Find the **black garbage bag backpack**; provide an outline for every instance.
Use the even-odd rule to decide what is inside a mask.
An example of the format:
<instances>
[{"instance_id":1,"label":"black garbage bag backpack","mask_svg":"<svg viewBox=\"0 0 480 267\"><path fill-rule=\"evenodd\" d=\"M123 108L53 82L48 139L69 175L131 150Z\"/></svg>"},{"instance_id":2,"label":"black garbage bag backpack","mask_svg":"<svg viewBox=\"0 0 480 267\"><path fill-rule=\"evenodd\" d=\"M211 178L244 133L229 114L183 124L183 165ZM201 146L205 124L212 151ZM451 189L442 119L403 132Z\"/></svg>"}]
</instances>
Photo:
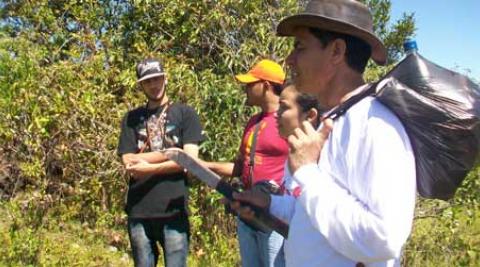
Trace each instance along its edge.
<instances>
[{"instance_id":1,"label":"black garbage bag backpack","mask_svg":"<svg viewBox=\"0 0 480 267\"><path fill-rule=\"evenodd\" d=\"M402 122L409 136L413 149L415 157L417 181L417 190L422 197L446 200L452 197L459 186L470 171L476 164L480 151L480 87L465 76L441 67L427 60L416 52L409 55L384 77L361 93L352 97L330 112L327 116L334 119L343 114L353 105L368 95L374 96L396 114Z\"/></svg>"}]
</instances>

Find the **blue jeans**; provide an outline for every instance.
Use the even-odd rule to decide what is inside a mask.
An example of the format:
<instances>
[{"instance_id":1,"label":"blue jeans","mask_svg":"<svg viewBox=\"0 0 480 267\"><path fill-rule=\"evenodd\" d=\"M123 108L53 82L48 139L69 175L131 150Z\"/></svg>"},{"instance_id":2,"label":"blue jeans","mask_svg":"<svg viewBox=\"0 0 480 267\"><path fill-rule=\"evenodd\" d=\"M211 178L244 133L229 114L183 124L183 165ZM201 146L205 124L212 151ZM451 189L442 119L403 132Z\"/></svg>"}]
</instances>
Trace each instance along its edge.
<instances>
[{"instance_id":1,"label":"blue jeans","mask_svg":"<svg viewBox=\"0 0 480 267\"><path fill-rule=\"evenodd\" d=\"M285 267L285 259L283 247L284 239L281 235L274 231L267 233L262 233L264 232L254 230L237 218L237 227L242 267Z\"/></svg>"},{"instance_id":2,"label":"blue jeans","mask_svg":"<svg viewBox=\"0 0 480 267\"><path fill-rule=\"evenodd\" d=\"M189 233L189 225L187 216L181 216L171 220L157 219L140 219L128 218L128 230L135 267L154 267L157 265L159 253L157 242L159 242L164 252L164 263L166 267L183 267L187 266L188 245Z\"/></svg>"}]
</instances>

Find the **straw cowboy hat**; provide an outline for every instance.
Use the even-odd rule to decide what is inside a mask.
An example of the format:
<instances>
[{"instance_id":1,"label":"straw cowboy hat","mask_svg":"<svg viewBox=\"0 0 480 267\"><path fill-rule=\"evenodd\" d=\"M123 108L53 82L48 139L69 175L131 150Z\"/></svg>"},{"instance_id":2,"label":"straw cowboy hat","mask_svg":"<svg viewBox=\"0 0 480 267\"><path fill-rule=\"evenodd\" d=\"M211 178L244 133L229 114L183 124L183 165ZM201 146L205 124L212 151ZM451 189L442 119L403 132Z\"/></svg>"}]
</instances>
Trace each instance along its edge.
<instances>
[{"instance_id":1,"label":"straw cowboy hat","mask_svg":"<svg viewBox=\"0 0 480 267\"><path fill-rule=\"evenodd\" d=\"M310 27L346 34L357 37L370 45L372 50L372 58L378 65L384 65L387 60L387 50L382 42L373 32L373 22L371 14L366 5L354 0L311 0L307 5L304 12L285 18L281 21L277 27L277 34L280 36L292 36L295 29L297 26Z\"/></svg>"}]
</instances>

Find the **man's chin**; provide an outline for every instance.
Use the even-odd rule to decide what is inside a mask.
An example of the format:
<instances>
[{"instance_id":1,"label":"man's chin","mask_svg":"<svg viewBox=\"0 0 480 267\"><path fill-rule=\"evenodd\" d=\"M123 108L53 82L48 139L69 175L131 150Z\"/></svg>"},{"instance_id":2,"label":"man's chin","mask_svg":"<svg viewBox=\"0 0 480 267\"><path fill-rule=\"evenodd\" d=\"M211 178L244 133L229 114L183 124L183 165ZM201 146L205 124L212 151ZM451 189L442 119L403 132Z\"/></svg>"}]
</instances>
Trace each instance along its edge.
<instances>
[{"instance_id":1,"label":"man's chin","mask_svg":"<svg viewBox=\"0 0 480 267\"><path fill-rule=\"evenodd\" d=\"M163 96L158 97L154 97L150 96L147 95L147 99L150 101L156 102L160 102L163 98Z\"/></svg>"}]
</instances>

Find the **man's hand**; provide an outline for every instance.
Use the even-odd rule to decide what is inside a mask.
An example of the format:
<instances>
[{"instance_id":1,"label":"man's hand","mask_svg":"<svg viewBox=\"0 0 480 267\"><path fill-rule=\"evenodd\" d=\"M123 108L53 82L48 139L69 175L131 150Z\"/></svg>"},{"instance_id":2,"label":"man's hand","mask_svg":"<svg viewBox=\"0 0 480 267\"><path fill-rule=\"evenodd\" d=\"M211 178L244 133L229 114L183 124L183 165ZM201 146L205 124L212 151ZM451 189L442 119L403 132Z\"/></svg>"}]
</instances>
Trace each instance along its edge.
<instances>
[{"instance_id":1,"label":"man's hand","mask_svg":"<svg viewBox=\"0 0 480 267\"><path fill-rule=\"evenodd\" d=\"M254 211L250 208L246 206L241 206L241 203L247 203L257 207L261 209L268 209L270 205L270 195L259 190L249 190L239 193L233 193L233 198L237 201L231 201L230 204L231 209L235 211L241 218L247 221L252 219L255 215Z\"/></svg>"},{"instance_id":2,"label":"man's hand","mask_svg":"<svg viewBox=\"0 0 480 267\"><path fill-rule=\"evenodd\" d=\"M128 154L124 154L122 157L123 162L125 166L132 165L132 163L137 162L142 159L141 158L139 155L140 154L129 153Z\"/></svg>"},{"instance_id":3,"label":"man's hand","mask_svg":"<svg viewBox=\"0 0 480 267\"><path fill-rule=\"evenodd\" d=\"M317 163L320 157L321 151L333 127L333 121L330 119L324 119L320 133L316 131L309 122L305 121L302 124L300 128L296 128L293 134L288 137L288 141L290 149L288 159L290 171L292 174L302 166L312 163Z\"/></svg>"},{"instance_id":4,"label":"man's hand","mask_svg":"<svg viewBox=\"0 0 480 267\"><path fill-rule=\"evenodd\" d=\"M129 173L137 180L145 178L154 173L157 166L146 161L141 159L132 159L128 165L126 167L127 172Z\"/></svg>"}]
</instances>

